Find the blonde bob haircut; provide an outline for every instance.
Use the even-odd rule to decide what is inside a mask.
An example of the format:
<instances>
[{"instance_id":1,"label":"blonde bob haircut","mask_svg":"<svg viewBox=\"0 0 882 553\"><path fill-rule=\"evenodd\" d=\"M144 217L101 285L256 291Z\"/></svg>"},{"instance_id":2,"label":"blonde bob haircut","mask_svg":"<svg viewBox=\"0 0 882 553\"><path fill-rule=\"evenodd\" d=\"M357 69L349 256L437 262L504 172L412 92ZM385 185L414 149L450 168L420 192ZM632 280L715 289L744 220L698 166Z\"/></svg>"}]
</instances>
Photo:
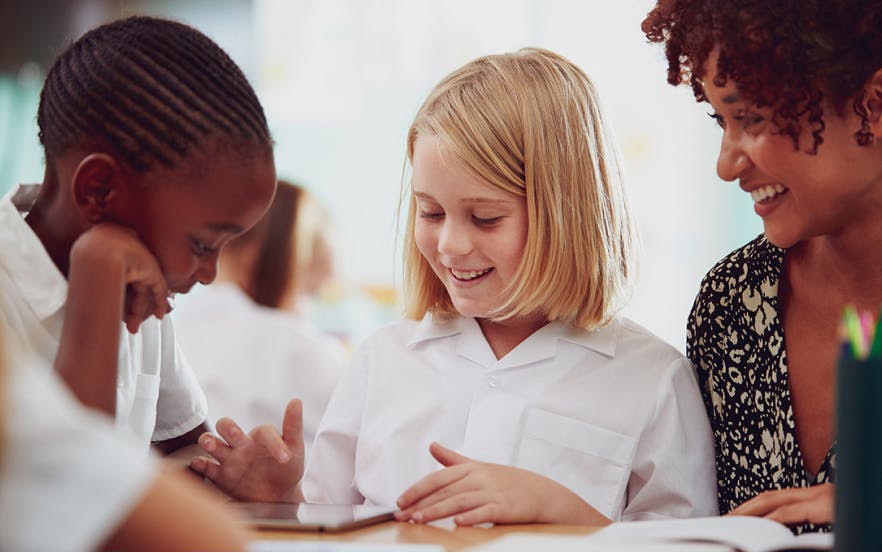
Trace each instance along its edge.
<instances>
[{"instance_id":1,"label":"blonde bob haircut","mask_svg":"<svg viewBox=\"0 0 882 553\"><path fill-rule=\"evenodd\" d=\"M481 57L452 72L436 86L420 108L407 134L407 160L412 166L415 144L422 135L434 134L474 176L526 200L528 219L527 241L519 268L503 294L505 300L491 318L498 322L515 317L544 315L549 320L567 320L577 327L591 330L605 324L623 307L629 296L637 262L635 228L628 208L617 148L601 113L596 88L583 71L562 56L543 49L527 48L511 53ZM445 317L457 314L444 286L417 248L414 233L416 206L412 193L412 179L405 179L404 192L410 196L408 211L403 251L405 316L419 320L428 312Z\"/></svg>"}]
</instances>

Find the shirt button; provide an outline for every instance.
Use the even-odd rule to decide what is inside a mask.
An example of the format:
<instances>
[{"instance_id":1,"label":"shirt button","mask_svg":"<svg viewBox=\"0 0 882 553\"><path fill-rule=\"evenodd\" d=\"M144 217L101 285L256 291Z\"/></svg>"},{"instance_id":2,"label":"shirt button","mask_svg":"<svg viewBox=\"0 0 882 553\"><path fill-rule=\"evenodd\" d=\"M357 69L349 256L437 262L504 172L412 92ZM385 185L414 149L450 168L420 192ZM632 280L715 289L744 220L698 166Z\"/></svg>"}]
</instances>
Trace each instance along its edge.
<instances>
[{"instance_id":1,"label":"shirt button","mask_svg":"<svg viewBox=\"0 0 882 553\"><path fill-rule=\"evenodd\" d=\"M487 379L487 383L489 387L493 388L497 388L499 385L499 381L497 378L493 377L488 377Z\"/></svg>"}]
</instances>

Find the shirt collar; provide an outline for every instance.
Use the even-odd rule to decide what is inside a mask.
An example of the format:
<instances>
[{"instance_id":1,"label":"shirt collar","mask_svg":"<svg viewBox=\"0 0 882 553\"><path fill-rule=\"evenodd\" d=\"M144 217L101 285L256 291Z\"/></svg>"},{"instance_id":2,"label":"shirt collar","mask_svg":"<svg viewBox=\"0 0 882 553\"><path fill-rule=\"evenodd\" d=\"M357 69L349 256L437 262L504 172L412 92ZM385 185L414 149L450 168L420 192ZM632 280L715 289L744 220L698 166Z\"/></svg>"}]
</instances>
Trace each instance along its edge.
<instances>
[{"instance_id":1,"label":"shirt collar","mask_svg":"<svg viewBox=\"0 0 882 553\"><path fill-rule=\"evenodd\" d=\"M573 327L570 323L562 321L554 321L541 328L501 359L496 359L474 318L468 317L455 317L448 319L437 318L428 313L417 326L408 344L411 349L420 343L457 336L456 353L487 368L502 369L510 368L550 358L556 355L559 341L565 341L594 351L608 357L613 357L621 323L619 319L615 318L605 325L597 329L589 331Z\"/></svg>"},{"instance_id":2,"label":"shirt collar","mask_svg":"<svg viewBox=\"0 0 882 553\"><path fill-rule=\"evenodd\" d=\"M20 185L9 191L0 202L0 267L6 270L18 289L21 296L39 319L45 319L57 312L63 307L67 296L67 282L52 260L39 238L25 221L24 217L33 205L39 192L40 185Z\"/></svg>"}]
</instances>

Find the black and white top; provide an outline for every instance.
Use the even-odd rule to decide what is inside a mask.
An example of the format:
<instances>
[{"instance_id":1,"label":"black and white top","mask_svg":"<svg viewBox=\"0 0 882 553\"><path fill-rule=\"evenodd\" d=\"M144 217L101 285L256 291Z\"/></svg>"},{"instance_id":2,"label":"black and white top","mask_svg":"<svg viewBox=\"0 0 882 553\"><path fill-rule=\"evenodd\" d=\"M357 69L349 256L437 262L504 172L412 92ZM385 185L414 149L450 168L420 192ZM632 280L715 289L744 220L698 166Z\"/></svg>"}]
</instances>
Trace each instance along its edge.
<instances>
[{"instance_id":1,"label":"black and white top","mask_svg":"<svg viewBox=\"0 0 882 553\"><path fill-rule=\"evenodd\" d=\"M813 476L806 472L796 437L790 390L784 334L779 314L778 285L783 266L784 250L771 244L762 235L718 262L705 277L689 318L687 329L687 354L697 371L699 384L714 434L720 511L724 514L762 491L791 487L805 487L833 480L835 465L835 446L829 451L819 473Z\"/></svg>"}]
</instances>

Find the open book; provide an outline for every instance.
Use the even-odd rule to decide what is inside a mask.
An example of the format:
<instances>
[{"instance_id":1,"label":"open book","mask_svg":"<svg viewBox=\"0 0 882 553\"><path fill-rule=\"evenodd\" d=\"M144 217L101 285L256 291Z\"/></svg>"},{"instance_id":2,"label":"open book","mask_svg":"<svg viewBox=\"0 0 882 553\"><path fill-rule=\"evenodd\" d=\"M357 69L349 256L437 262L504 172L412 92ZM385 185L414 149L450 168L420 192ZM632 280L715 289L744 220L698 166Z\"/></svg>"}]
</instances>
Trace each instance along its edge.
<instances>
[{"instance_id":1,"label":"open book","mask_svg":"<svg viewBox=\"0 0 882 553\"><path fill-rule=\"evenodd\" d=\"M512 533L479 547L484 551L511 551L520 550L571 551L699 550L771 551L792 550L806 551L817 550L825 551L833 549L833 535L813 533L794 536L789 527L770 520L756 517L727 516L672 520L616 523L588 535L538 534Z\"/></svg>"},{"instance_id":2,"label":"open book","mask_svg":"<svg viewBox=\"0 0 882 553\"><path fill-rule=\"evenodd\" d=\"M772 520L756 517L734 516L685 519L622 523L616 523L590 536L590 539L617 542L638 541L643 543L678 542L685 542L715 544L741 551L824 550L833 550L833 535L829 533L809 533L795 536L788 527Z\"/></svg>"}]
</instances>

